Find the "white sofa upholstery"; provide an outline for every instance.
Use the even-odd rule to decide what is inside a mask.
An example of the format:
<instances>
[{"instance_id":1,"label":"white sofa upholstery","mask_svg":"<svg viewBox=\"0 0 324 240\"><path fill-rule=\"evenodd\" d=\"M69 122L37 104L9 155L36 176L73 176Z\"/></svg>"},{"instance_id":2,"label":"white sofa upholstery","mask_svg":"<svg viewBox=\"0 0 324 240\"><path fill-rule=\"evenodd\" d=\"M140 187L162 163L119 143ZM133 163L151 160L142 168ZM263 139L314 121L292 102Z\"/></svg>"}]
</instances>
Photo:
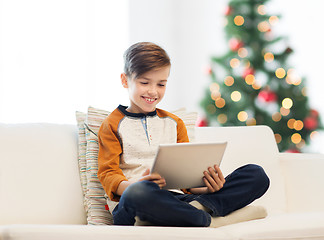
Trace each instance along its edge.
<instances>
[{"instance_id":1,"label":"white sofa upholstery","mask_svg":"<svg viewBox=\"0 0 324 240\"><path fill-rule=\"evenodd\" d=\"M253 204L265 206L269 214L267 218L229 225L215 229L207 228L193 228L122 226L92 226L86 225L86 213L83 206L83 197L80 181L78 166L78 153L77 126L67 125L41 123L37 124L0 124L0 240L23 239L43 240L50 239L128 239L239 239L324 239L324 155L316 154L279 153L271 129L265 126L245 127L195 128L195 141L199 142L214 141L228 141L228 147L225 153L221 168L225 174L246 163L255 163L261 165L269 175L271 183L269 191L260 199Z\"/></svg>"}]
</instances>

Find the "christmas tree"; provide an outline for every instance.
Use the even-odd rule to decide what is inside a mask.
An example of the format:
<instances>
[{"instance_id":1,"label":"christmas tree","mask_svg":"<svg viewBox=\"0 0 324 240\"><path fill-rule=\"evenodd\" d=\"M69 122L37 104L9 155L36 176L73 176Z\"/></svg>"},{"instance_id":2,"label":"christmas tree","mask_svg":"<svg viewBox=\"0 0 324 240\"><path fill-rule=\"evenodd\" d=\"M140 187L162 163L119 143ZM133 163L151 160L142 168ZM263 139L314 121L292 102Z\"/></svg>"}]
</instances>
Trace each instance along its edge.
<instances>
[{"instance_id":1,"label":"christmas tree","mask_svg":"<svg viewBox=\"0 0 324 240\"><path fill-rule=\"evenodd\" d=\"M308 144L318 129L323 129L318 111L310 108L305 83L306 79L298 74L297 70L290 66L287 59L293 52L292 48L288 46L286 37L275 36L273 29L281 16L269 15L266 10L266 0L231 0L228 5L225 14L226 23L225 32L228 44L228 51L222 56L212 58L209 74L212 81L201 104L206 114L206 121L210 124L216 123L222 126L266 125L272 128L280 151L292 151L301 152L304 146Z\"/></svg>"}]
</instances>

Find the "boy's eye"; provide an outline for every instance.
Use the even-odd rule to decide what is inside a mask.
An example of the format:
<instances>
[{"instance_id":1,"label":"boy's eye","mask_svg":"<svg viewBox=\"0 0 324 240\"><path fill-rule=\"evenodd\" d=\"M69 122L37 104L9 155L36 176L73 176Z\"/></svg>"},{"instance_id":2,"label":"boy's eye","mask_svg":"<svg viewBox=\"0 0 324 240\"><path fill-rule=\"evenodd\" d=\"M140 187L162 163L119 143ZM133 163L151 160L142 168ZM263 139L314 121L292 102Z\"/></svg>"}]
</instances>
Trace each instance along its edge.
<instances>
[{"instance_id":1,"label":"boy's eye","mask_svg":"<svg viewBox=\"0 0 324 240\"><path fill-rule=\"evenodd\" d=\"M163 87L166 85L164 84L158 84L158 86Z\"/></svg>"},{"instance_id":2,"label":"boy's eye","mask_svg":"<svg viewBox=\"0 0 324 240\"><path fill-rule=\"evenodd\" d=\"M141 84L145 85L149 83L147 82L141 82Z\"/></svg>"}]
</instances>

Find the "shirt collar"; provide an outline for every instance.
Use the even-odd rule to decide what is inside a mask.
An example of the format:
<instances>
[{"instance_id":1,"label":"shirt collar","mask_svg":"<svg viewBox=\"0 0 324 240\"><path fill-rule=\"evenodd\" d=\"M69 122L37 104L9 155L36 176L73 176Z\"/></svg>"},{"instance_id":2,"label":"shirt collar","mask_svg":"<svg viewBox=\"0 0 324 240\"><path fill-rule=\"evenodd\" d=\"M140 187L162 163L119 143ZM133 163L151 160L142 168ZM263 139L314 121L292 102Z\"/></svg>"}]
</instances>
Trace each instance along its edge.
<instances>
[{"instance_id":1,"label":"shirt collar","mask_svg":"<svg viewBox=\"0 0 324 240\"><path fill-rule=\"evenodd\" d=\"M132 113L127 111L127 106L119 105L118 107L119 111L120 111L127 116L138 118L142 118L148 116L155 116L157 115L157 111L155 110L146 114L142 113Z\"/></svg>"}]
</instances>

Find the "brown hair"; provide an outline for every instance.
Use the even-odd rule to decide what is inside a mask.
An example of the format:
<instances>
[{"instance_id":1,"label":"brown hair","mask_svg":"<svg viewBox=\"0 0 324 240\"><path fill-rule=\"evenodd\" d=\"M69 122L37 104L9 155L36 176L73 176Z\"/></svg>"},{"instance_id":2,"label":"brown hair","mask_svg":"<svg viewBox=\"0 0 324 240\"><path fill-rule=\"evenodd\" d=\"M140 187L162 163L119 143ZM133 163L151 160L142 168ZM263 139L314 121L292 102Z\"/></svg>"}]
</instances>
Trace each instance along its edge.
<instances>
[{"instance_id":1,"label":"brown hair","mask_svg":"<svg viewBox=\"0 0 324 240\"><path fill-rule=\"evenodd\" d=\"M127 49L124 54L124 70L125 74L129 77L134 76L134 78L138 78L145 73L152 70L157 69L171 65L170 59L166 51L159 46L153 43L149 42L140 42L135 44L134 44Z\"/></svg>"}]
</instances>

